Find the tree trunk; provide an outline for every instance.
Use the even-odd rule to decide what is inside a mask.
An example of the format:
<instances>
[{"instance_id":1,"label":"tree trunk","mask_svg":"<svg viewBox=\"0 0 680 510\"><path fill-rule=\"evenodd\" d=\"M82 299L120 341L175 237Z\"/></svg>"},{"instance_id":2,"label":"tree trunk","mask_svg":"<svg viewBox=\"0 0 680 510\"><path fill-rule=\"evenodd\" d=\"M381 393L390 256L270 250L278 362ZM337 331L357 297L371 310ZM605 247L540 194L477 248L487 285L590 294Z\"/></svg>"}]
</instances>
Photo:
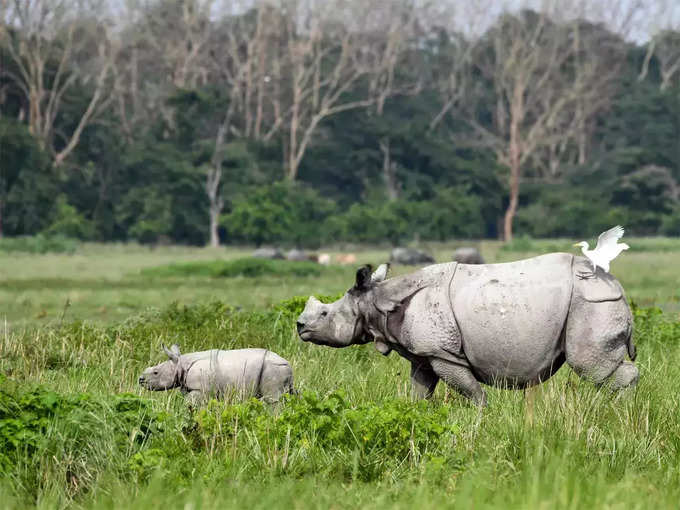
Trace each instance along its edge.
<instances>
[{"instance_id":1,"label":"tree trunk","mask_svg":"<svg viewBox=\"0 0 680 510\"><path fill-rule=\"evenodd\" d=\"M396 164L391 160L390 143L390 139L386 137L380 140L380 148L383 154L383 176L386 188L388 199L392 201L399 199L399 193L398 184L396 180Z\"/></svg>"},{"instance_id":2,"label":"tree trunk","mask_svg":"<svg viewBox=\"0 0 680 510\"><path fill-rule=\"evenodd\" d=\"M510 170L510 182L509 180L510 190L509 202L504 219L504 240L509 243L513 238L513 222L516 212L518 204L519 188L519 182L520 166L518 158L512 160L512 164Z\"/></svg>"},{"instance_id":3,"label":"tree trunk","mask_svg":"<svg viewBox=\"0 0 680 510\"><path fill-rule=\"evenodd\" d=\"M513 91L513 95L510 116L510 131L508 159L510 169L509 184L509 188L510 194L508 207L505 214L504 223L504 238L505 242L510 242L513 238L513 222L518 204L520 170L521 164L522 144L520 132L520 127L521 121L524 117L524 92L525 88L521 79Z\"/></svg>"},{"instance_id":4,"label":"tree trunk","mask_svg":"<svg viewBox=\"0 0 680 510\"><path fill-rule=\"evenodd\" d=\"M4 238L3 237L3 214L4 204L3 200L0 199L0 239Z\"/></svg>"},{"instance_id":5,"label":"tree trunk","mask_svg":"<svg viewBox=\"0 0 680 510\"><path fill-rule=\"evenodd\" d=\"M290 127L288 150L287 173L286 172L287 178L291 181L295 181L297 176L298 166L298 161L297 157L298 151L297 141L298 121L299 123L298 114L298 94L296 88Z\"/></svg>"},{"instance_id":6,"label":"tree trunk","mask_svg":"<svg viewBox=\"0 0 680 510\"><path fill-rule=\"evenodd\" d=\"M218 230L219 222L219 218L221 211L221 207L217 207L221 204L215 203L212 199L211 201L209 214L210 218L210 246L214 248L218 248L220 246L220 242Z\"/></svg>"},{"instance_id":7,"label":"tree trunk","mask_svg":"<svg viewBox=\"0 0 680 510\"><path fill-rule=\"evenodd\" d=\"M231 103L227 110L224 120L218 129L215 140L215 144L212 161L212 167L208 170L206 178L206 192L209 200L210 244L211 247L219 247L220 243L218 230L219 218L224 206L224 201L221 195L222 164L224 143L230 124L233 103Z\"/></svg>"},{"instance_id":8,"label":"tree trunk","mask_svg":"<svg viewBox=\"0 0 680 510\"><path fill-rule=\"evenodd\" d=\"M293 152L293 148L291 148L288 157L288 161L287 178L291 181L295 181L297 177L298 169L298 162ZM291 139L291 145L295 145L295 141Z\"/></svg>"}]
</instances>

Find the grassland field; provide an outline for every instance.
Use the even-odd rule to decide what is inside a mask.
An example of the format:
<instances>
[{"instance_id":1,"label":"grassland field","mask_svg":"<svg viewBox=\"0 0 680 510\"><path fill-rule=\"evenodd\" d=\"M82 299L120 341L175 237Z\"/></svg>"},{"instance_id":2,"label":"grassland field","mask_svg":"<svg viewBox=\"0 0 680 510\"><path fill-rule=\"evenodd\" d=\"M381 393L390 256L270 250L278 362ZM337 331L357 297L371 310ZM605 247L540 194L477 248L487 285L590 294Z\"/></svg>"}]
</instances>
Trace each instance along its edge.
<instances>
[{"instance_id":1,"label":"grassland field","mask_svg":"<svg viewBox=\"0 0 680 510\"><path fill-rule=\"evenodd\" d=\"M0 508L336 508L629 508L680 508L680 239L628 239L632 249L613 262L611 272L621 281L635 310L640 383L634 391L615 396L578 378L566 366L547 383L527 392L487 388L490 406L480 411L440 384L431 401L418 403L410 400L407 362L397 356L382 357L370 346L332 349L301 343L294 332L294 319L301 302L292 296L337 295L352 285L356 265L306 269L299 274L218 277L211 268L249 255L251 248L211 249L84 244L73 254L0 254ZM214 402L195 412L188 411L178 391L147 393L135 383L142 369L163 359L159 346L177 342L185 352L207 348L266 347L292 361L299 395L275 406L249 402ZM508 249L493 241L476 242L487 262L503 262L551 251L576 251L567 240L518 241ZM326 251L357 253L357 263L379 264L388 258L389 248L341 247ZM454 248L467 243L428 244L437 261L449 261ZM395 266L395 275L411 268Z\"/></svg>"}]
</instances>

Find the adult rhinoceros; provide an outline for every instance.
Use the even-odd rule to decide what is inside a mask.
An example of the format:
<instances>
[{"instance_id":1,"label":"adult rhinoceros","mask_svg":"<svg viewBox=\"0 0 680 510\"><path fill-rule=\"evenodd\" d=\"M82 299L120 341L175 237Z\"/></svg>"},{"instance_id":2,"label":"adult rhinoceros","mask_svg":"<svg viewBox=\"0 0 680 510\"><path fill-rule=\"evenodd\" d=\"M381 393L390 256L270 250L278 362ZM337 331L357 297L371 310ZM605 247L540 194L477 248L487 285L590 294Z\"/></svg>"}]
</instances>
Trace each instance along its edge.
<instances>
[{"instance_id":1,"label":"adult rhinoceros","mask_svg":"<svg viewBox=\"0 0 680 510\"><path fill-rule=\"evenodd\" d=\"M576 274L589 271L586 259L563 253L555 253L509 263L473 265L450 263L431 265L408 275L385 279L388 267L382 264L372 276L370 265L358 269L355 285L338 301L326 305L311 296L296 324L301 340L334 347L341 347L373 341L378 351L385 355L394 350L411 362L411 378L415 395L429 398L440 378L477 404L485 405L486 397L480 383L513 388L524 388L548 379L565 361L581 376L599 384L609 381L614 389L635 385L638 378L637 366L624 360L626 353L634 360L635 349L632 343L632 317L620 284L608 273L598 272L595 278L581 279Z\"/></svg>"}]
</instances>

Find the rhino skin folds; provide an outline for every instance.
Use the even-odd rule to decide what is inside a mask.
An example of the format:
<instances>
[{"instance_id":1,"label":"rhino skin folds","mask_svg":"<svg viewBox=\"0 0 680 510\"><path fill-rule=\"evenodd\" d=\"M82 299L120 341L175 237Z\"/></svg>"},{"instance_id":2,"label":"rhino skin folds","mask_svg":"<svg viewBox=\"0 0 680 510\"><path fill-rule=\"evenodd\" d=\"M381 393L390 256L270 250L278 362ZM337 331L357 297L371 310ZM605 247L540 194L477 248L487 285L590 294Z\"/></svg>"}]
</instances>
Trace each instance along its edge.
<instances>
[{"instance_id":1,"label":"rhino skin folds","mask_svg":"<svg viewBox=\"0 0 680 510\"><path fill-rule=\"evenodd\" d=\"M487 400L480 383L509 388L523 388L547 380L566 361L579 375L598 384L609 382L614 390L637 383L638 371L634 364L623 360L626 354L634 361L635 349L632 343L632 316L620 285L610 274L598 273L597 277L584 280L577 276L586 266L586 259L563 253L555 253L509 263L467 265L454 262L429 266L410 274L380 281L385 271L378 271L371 277L366 267L359 270L355 286L336 303L323 304L311 297L298 320L298 332L305 341L336 347L373 341L377 349L386 355L394 350L412 363L411 376L415 395L429 397L440 379L477 403L484 405Z\"/></svg>"}]
</instances>

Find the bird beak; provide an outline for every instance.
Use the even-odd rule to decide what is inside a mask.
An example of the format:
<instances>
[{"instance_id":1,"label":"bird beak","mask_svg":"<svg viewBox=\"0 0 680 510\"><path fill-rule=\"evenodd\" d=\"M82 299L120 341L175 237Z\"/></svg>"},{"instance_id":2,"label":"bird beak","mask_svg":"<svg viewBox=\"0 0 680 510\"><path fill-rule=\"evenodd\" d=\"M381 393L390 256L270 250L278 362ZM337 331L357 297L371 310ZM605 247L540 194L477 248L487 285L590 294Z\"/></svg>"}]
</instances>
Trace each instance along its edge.
<instances>
[{"instance_id":1,"label":"bird beak","mask_svg":"<svg viewBox=\"0 0 680 510\"><path fill-rule=\"evenodd\" d=\"M571 246L577 247L580 246L580 243L576 243Z\"/></svg>"}]
</instances>

